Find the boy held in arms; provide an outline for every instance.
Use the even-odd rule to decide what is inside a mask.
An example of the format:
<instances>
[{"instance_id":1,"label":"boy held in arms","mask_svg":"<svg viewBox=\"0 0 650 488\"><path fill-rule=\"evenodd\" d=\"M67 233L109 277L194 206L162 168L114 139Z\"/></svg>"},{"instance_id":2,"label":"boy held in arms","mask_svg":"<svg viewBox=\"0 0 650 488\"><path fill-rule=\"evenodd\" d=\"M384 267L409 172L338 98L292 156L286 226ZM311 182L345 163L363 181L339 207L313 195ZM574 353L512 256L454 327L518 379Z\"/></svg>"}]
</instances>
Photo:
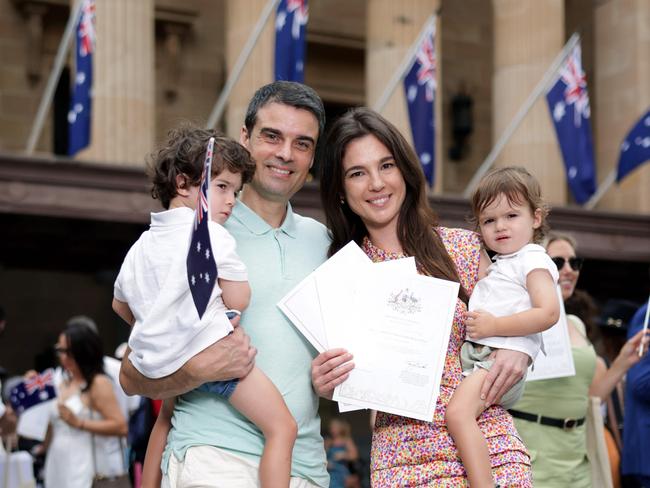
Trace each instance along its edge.
<instances>
[{"instance_id":1,"label":"boy held in arms","mask_svg":"<svg viewBox=\"0 0 650 488\"><path fill-rule=\"evenodd\" d=\"M224 337L233 329L226 315L227 309L243 310L249 303L251 294L245 267L236 254L234 238L222 226L230 215L238 193L244 184L251 180L255 170L255 165L246 149L238 143L213 131L189 127L182 127L169 133L167 144L149 157L149 168L152 180L152 197L160 199L165 211L151 214L151 226L129 250L115 284L113 308L117 314L133 327L129 343L131 350L129 359L140 372L149 378L158 378L174 373L188 360L209 345ZM261 487L287 487L289 483L292 451L297 433L297 426L280 393L269 379L256 366L245 378L203 384L197 390L221 396L259 427L265 437L265 446L259 468ZM209 189L210 219L208 226L218 277L205 312L199 317L188 285L186 261L208 141L215 138ZM165 401L150 438L143 474L143 487L161 486L161 460L171 422L175 397Z\"/></svg>"},{"instance_id":2,"label":"boy held in arms","mask_svg":"<svg viewBox=\"0 0 650 488\"><path fill-rule=\"evenodd\" d=\"M493 362L493 353L498 349L511 349L529 354L531 364L542 347L541 333L555 324L559 319L560 309L557 268L540 244L545 234L547 210L542 200L540 186L536 179L522 167L507 167L494 170L482 179L472 198L473 219L477 225L485 246L497 254L485 277L480 277L471 295L466 316L466 340L461 349L461 364L465 377L448 404L446 415L448 429L457 447L472 488L494 486L487 442L476 420L488 406L480 395L483 382ZM511 408L523 394L525 376L503 396L500 403L506 409Z\"/></svg>"}]
</instances>

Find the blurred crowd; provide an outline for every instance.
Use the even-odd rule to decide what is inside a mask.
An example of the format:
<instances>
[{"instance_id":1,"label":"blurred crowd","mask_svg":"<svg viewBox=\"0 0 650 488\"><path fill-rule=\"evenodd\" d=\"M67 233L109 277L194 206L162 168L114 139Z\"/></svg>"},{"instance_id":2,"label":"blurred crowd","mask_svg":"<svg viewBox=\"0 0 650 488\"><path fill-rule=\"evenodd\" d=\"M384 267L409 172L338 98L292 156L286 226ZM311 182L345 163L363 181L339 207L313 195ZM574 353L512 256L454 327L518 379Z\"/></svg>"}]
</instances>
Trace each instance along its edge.
<instances>
[{"instance_id":1,"label":"blurred crowd","mask_svg":"<svg viewBox=\"0 0 650 488\"><path fill-rule=\"evenodd\" d=\"M535 486L605 486L631 488L650 486L648 447L650 440L650 360L638 352L647 306L620 299L608 300L599 307L587 292L576 288L584 261L579 255L575 241L569 234L551 234L546 245L547 251L558 268L576 373L573 377L527 382L523 397L511 411L522 439L531 455ZM105 355L96 324L90 317L76 316L67 321L54 347L59 363L51 378L57 398L17 416L10 401L11 391L22 382L39 374L34 370L11 376L2 368L2 400L0 423L5 472L11 451L15 473L9 476L34 481L19 486L73 487L88 488L97 475L113 482L113 486L140 486L140 477L149 434L160 407L160 402L137 396L128 397L119 385L119 366L126 345L118 346L114 357ZM350 424L343 415L331 418L324 434L331 488L354 488L368 485L368 453L357 448ZM46 423L45 435L30 437L36 424ZM4 310L0 309L0 335L7 324Z\"/></svg>"}]
</instances>

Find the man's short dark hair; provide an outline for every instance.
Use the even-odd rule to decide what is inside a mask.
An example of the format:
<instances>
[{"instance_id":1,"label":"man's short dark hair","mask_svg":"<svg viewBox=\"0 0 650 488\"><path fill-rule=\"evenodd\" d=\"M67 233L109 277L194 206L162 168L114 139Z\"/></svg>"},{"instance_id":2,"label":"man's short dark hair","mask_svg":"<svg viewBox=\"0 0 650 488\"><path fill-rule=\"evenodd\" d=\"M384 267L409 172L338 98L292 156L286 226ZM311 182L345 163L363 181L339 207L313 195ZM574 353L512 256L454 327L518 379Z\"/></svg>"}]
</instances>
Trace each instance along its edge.
<instances>
[{"instance_id":1,"label":"man's short dark hair","mask_svg":"<svg viewBox=\"0 0 650 488\"><path fill-rule=\"evenodd\" d=\"M313 89L306 85L295 82L283 81L277 81L261 87L257 90L249 103L245 119L245 127L250 135L255 125L258 111L266 105L274 102L309 111L316 117L319 125L319 137L323 134L325 123L325 111L321 98Z\"/></svg>"}]
</instances>

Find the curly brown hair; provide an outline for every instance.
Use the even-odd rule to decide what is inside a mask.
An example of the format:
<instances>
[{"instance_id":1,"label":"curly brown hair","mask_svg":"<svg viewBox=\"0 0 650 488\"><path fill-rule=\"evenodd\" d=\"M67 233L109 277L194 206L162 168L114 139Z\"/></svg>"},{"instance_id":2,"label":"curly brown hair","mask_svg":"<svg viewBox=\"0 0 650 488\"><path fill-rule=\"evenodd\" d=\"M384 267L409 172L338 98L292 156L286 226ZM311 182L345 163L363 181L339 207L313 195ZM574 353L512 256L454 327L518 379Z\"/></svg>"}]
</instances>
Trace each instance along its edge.
<instances>
[{"instance_id":1,"label":"curly brown hair","mask_svg":"<svg viewBox=\"0 0 650 488\"><path fill-rule=\"evenodd\" d=\"M176 179L178 175L185 175L187 185L194 186L199 185L204 165L205 152L210 138L215 137L214 153L211 171L211 179L225 170L242 175L242 184L250 182L255 172L255 164L248 150L236 141L212 129L202 129L189 124L185 124L168 132L166 143L146 157L147 171L152 183L151 194L153 198L160 200L163 207L168 210L171 201L177 194L177 186Z\"/></svg>"},{"instance_id":2,"label":"curly brown hair","mask_svg":"<svg viewBox=\"0 0 650 488\"><path fill-rule=\"evenodd\" d=\"M541 212L541 224L539 228L534 230L533 241L540 245L549 229L547 219L550 207L542 200L540 184L537 179L528 172L525 168L517 166L510 166L495 169L482 178L472 196L471 201L472 214L469 218L470 223L474 225L479 229L479 219L480 213L497 199L499 195L504 194L509 204L528 205L533 215L538 208Z\"/></svg>"}]
</instances>

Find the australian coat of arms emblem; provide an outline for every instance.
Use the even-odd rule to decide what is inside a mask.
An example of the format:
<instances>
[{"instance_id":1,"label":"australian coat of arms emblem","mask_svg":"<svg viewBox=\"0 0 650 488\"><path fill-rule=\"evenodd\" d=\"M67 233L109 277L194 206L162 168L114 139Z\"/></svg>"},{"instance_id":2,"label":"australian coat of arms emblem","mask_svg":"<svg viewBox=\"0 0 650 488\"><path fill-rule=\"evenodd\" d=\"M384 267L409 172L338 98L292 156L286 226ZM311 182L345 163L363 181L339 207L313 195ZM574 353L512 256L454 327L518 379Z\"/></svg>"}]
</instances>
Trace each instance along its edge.
<instances>
[{"instance_id":1,"label":"australian coat of arms emblem","mask_svg":"<svg viewBox=\"0 0 650 488\"><path fill-rule=\"evenodd\" d=\"M422 309L421 299L416 296L408 287L391 293L388 299L388 306L393 310L398 313L411 315L420 312Z\"/></svg>"}]
</instances>

